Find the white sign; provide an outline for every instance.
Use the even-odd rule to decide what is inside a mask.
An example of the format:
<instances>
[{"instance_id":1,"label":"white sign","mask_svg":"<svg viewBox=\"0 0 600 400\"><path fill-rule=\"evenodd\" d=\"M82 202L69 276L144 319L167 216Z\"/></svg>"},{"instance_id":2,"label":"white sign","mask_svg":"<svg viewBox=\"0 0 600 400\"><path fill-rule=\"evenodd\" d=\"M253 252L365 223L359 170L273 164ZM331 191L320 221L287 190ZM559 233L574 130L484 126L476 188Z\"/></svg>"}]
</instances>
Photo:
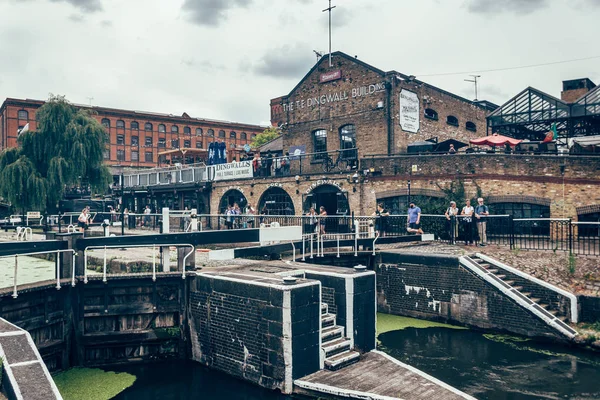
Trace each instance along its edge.
<instances>
[{"instance_id":1,"label":"white sign","mask_svg":"<svg viewBox=\"0 0 600 400\"><path fill-rule=\"evenodd\" d=\"M214 181L239 179L252 178L253 174L252 161L242 161L240 162L234 162L226 164L213 165L208 167L210 171L210 175Z\"/></svg>"},{"instance_id":2,"label":"white sign","mask_svg":"<svg viewBox=\"0 0 600 400\"><path fill-rule=\"evenodd\" d=\"M403 89L400 94L400 123L402 130L409 132L416 133L420 130L420 106L419 99L416 93Z\"/></svg>"},{"instance_id":3,"label":"white sign","mask_svg":"<svg viewBox=\"0 0 600 400\"><path fill-rule=\"evenodd\" d=\"M41 217L41 213L39 212L33 212L29 211L31 212L27 212L27 218L36 219Z\"/></svg>"},{"instance_id":4,"label":"white sign","mask_svg":"<svg viewBox=\"0 0 600 400\"><path fill-rule=\"evenodd\" d=\"M268 243L277 243L283 241L289 241L302 240L302 226L288 226L286 227L278 227L260 228L259 234L259 238L261 245L265 245Z\"/></svg>"},{"instance_id":5,"label":"white sign","mask_svg":"<svg viewBox=\"0 0 600 400\"><path fill-rule=\"evenodd\" d=\"M310 185L308 189L307 189L305 193L308 194L314 190L316 188L323 185L331 185L337 187L342 192L342 188L340 184L332 180L318 180Z\"/></svg>"}]
</instances>

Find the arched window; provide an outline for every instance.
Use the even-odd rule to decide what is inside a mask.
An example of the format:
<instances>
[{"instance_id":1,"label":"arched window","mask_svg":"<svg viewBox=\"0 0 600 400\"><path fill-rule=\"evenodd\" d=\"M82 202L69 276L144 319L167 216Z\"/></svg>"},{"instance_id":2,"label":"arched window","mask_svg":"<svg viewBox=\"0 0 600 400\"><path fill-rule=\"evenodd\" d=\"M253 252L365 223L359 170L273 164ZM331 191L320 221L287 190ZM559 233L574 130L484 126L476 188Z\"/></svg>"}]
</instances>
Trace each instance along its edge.
<instances>
[{"instance_id":1,"label":"arched window","mask_svg":"<svg viewBox=\"0 0 600 400\"><path fill-rule=\"evenodd\" d=\"M226 137L225 132L224 130L219 130L218 135L219 138L224 138Z\"/></svg>"},{"instance_id":2,"label":"arched window","mask_svg":"<svg viewBox=\"0 0 600 400\"><path fill-rule=\"evenodd\" d=\"M471 121L467 121L466 124L466 130L474 132L476 132L477 128L475 123Z\"/></svg>"},{"instance_id":3,"label":"arched window","mask_svg":"<svg viewBox=\"0 0 600 400\"><path fill-rule=\"evenodd\" d=\"M235 131L231 131L230 134L230 138L235 139L237 138L237 135Z\"/></svg>"},{"instance_id":4,"label":"arched window","mask_svg":"<svg viewBox=\"0 0 600 400\"><path fill-rule=\"evenodd\" d=\"M355 125L351 124L342 126L339 130L340 138L340 150L342 150L341 156L345 159L357 159L356 142L356 130Z\"/></svg>"},{"instance_id":5,"label":"arched window","mask_svg":"<svg viewBox=\"0 0 600 400\"><path fill-rule=\"evenodd\" d=\"M123 120L117 120L116 125L117 129L123 129L125 128L125 124Z\"/></svg>"},{"instance_id":6,"label":"arched window","mask_svg":"<svg viewBox=\"0 0 600 400\"><path fill-rule=\"evenodd\" d=\"M327 152L327 131L323 129L313 131L313 152L317 154L312 155L314 160L320 160L324 158L326 154L322 152Z\"/></svg>"},{"instance_id":7,"label":"arched window","mask_svg":"<svg viewBox=\"0 0 600 400\"><path fill-rule=\"evenodd\" d=\"M425 118L427 118L433 120L438 120L438 113L434 110L430 108L426 108L428 109L425 109L424 114Z\"/></svg>"},{"instance_id":8,"label":"arched window","mask_svg":"<svg viewBox=\"0 0 600 400\"><path fill-rule=\"evenodd\" d=\"M179 131L179 129L177 125L173 125L171 128L171 133L178 133Z\"/></svg>"},{"instance_id":9,"label":"arched window","mask_svg":"<svg viewBox=\"0 0 600 400\"><path fill-rule=\"evenodd\" d=\"M21 120L27 120L29 119L28 114L29 116L28 111L24 110L19 110L18 113L18 119Z\"/></svg>"},{"instance_id":10,"label":"arched window","mask_svg":"<svg viewBox=\"0 0 600 400\"><path fill-rule=\"evenodd\" d=\"M232 206L237 203L241 210L245 209L247 205L247 200L243 193L236 189L231 189L226 192L223 196L220 201L219 208L219 212L224 215L228 206Z\"/></svg>"},{"instance_id":11,"label":"arched window","mask_svg":"<svg viewBox=\"0 0 600 400\"><path fill-rule=\"evenodd\" d=\"M183 131L185 135L191 135L191 128L189 126L185 126L187 127L184 127Z\"/></svg>"},{"instance_id":12,"label":"arched window","mask_svg":"<svg viewBox=\"0 0 600 400\"><path fill-rule=\"evenodd\" d=\"M240 135L240 138L243 140L247 140L247 134L246 132L242 132Z\"/></svg>"},{"instance_id":13,"label":"arched window","mask_svg":"<svg viewBox=\"0 0 600 400\"><path fill-rule=\"evenodd\" d=\"M277 187L271 187L264 192L259 201L258 208L261 212L261 214L266 207L266 215L295 215L295 208L292 200L289 194L284 189Z\"/></svg>"},{"instance_id":14,"label":"arched window","mask_svg":"<svg viewBox=\"0 0 600 400\"><path fill-rule=\"evenodd\" d=\"M208 129L207 134L207 136L212 137L214 137L214 130L212 129Z\"/></svg>"},{"instance_id":15,"label":"arched window","mask_svg":"<svg viewBox=\"0 0 600 400\"><path fill-rule=\"evenodd\" d=\"M132 130L139 130L139 123L135 121L132 121L130 124L131 131Z\"/></svg>"},{"instance_id":16,"label":"arched window","mask_svg":"<svg viewBox=\"0 0 600 400\"><path fill-rule=\"evenodd\" d=\"M252 135L251 133L251 139L255 139L257 135L253 133Z\"/></svg>"},{"instance_id":17,"label":"arched window","mask_svg":"<svg viewBox=\"0 0 600 400\"><path fill-rule=\"evenodd\" d=\"M103 118L101 121L101 123L104 127L109 128L110 128L110 120L107 118Z\"/></svg>"},{"instance_id":18,"label":"arched window","mask_svg":"<svg viewBox=\"0 0 600 400\"><path fill-rule=\"evenodd\" d=\"M144 127L145 131L151 131L153 130L153 126L152 123L147 122Z\"/></svg>"},{"instance_id":19,"label":"arched window","mask_svg":"<svg viewBox=\"0 0 600 400\"><path fill-rule=\"evenodd\" d=\"M459 122L457 117L450 115L447 118L447 124L450 125L455 126L459 126Z\"/></svg>"},{"instance_id":20,"label":"arched window","mask_svg":"<svg viewBox=\"0 0 600 400\"><path fill-rule=\"evenodd\" d=\"M196 136L202 136L203 132L202 128L196 128Z\"/></svg>"},{"instance_id":21,"label":"arched window","mask_svg":"<svg viewBox=\"0 0 600 400\"><path fill-rule=\"evenodd\" d=\"M165 133L166 131L166 126L163 124L159 124L158 127L158 132L160 132Z\"/></svg>"}]
</instances>

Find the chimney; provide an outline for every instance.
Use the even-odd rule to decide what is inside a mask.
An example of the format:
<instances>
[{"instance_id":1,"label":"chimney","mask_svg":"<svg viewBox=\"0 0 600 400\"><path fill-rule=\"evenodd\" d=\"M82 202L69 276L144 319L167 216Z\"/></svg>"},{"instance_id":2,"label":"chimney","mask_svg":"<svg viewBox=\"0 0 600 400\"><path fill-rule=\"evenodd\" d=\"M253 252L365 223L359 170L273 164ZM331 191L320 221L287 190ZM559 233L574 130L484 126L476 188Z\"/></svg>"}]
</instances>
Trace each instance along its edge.
<instances>
[{"instance_id":1,"label":"chimney","mask_svg":"<svg viewBox=\"0 0 600 400\"><path fill-rule=\"evenodd\" d=\"M589 79L585 78L572 80L563 81L563 90L561 93L561 99L568 103L573 103L592 89L597 86Z\"/></svg>"}]
</instances>

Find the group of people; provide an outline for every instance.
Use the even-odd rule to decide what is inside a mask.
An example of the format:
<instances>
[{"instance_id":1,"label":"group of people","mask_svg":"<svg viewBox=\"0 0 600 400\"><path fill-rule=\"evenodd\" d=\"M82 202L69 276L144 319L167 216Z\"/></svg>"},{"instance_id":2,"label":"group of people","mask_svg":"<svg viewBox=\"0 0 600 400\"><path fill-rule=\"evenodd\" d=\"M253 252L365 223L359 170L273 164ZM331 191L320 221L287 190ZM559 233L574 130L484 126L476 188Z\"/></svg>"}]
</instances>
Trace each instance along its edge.
<instances>
[{"instance_id":1,"label":"group of people","mask_svg":"<svg viewBox=\"0 0 600 400\"><path fill-rule=\"evenodd\" d=\"M474 245L477 240L480 246L487 246L487 222L485 217L490 216L489 209L484 203L484 198L478 198L476 207L471 206L470 200L466 200L465 205L462 209L459 209L455 201L451 201L449 206L445 212L445 216L448 222L448 233L454 245L459 236L459 223L462 223L464 233L463 238L466 246ZM407 216L407 232L414 234L422 234L424 233L421 227L421 218L422 210L414 202L410 202ZM376 212L373 215L377 217L375 223L375 228L377 236L384 236L388 227L388 218L390 215L389 211L385 208L383 203L378 203Z\"/></svg>"},{"instance_id":2,"label":"group of people","mask_svg":"<svg viewBox=\"0 0 600 400\"><path fill-rule=\"evenodd\" d=\"M290 175L290 159L289 152L287 152L282 156L275 156L269 151L262 159L259 153L255 153L252 163L254 175L256 177L285 176Z\"/></svg>"},{"instance_id":3,"label":"group of people","mask_svg":"<svg viewBox=\"0 0 600 400\"><path fill-rule=\"evenodd\" d=\"M311 227L312 232L321 234L322 235L326 233L326 218L327 214L326 210L324 206L320 206L318 214L314 207L310 207L310 209L307 214L308 218L308 222Z\"/></svg>"},{"instance_id":4,"label":"group of people","mask_svg":"<svg viewBox=\"0 0 600 400\"><path fill-rule=\"evenodd\" d=\"M487 246L487 222L485 217L489 216L489 209L484 203L484 198L477 198L477 204L474 208L471 204L470 200L466 200L465 205L460 212L455 202L451 201L450 205L445 213L446 218L449 223L450 236L455 244L459 234L459 220L464 225L464 239L465 245L469 246L475 244L476 234L478 235L479 246Z\"/></svg>"}]
</instances>

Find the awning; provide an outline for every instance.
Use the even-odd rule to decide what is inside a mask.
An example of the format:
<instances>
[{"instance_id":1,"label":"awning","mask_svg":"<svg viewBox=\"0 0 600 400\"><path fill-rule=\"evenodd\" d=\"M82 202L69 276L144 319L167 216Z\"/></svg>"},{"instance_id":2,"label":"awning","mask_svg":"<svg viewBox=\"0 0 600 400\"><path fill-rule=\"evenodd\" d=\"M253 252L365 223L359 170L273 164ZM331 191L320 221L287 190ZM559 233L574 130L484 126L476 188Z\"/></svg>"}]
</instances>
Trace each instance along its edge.
<instances>
[{"instance_id":1,"label":"awning","mask_svg":"<svg viewBox=\"0 0 600 400\"><path fill-rule=\"evenodd\" d=\"M469 140L471 144L480 145L498 146L502 146L508 143L512 146L516 146L518 144L522 142L522 140L520 140L501 135L497 134L493 134L493 135L481 138Z\"/></svg>"},{"instance_id":2,"label":"awning","mask_svg":"<svg viewBox=\"0 0 600 400\"><path fill-rule=\"evenodd\" d=\"M575 143L583 147L590 146L596 146L600 145L600 135L595 135L597 136L576 137L569 140L569 147L570 147Z\"/></svg>"},{"instance_id":3,"label":"awning","mask_svg":"<svg viewBox=\"0 0 600 400\"><path fill-rule=\"evenodd\" d=\"M451 144L454 146L455 150L468 146L468 144L457 140L455 139L449 139L439 143L438 144L435 150L437 152L447 152L449 149Z\"/></svg>"}]
</instances>

